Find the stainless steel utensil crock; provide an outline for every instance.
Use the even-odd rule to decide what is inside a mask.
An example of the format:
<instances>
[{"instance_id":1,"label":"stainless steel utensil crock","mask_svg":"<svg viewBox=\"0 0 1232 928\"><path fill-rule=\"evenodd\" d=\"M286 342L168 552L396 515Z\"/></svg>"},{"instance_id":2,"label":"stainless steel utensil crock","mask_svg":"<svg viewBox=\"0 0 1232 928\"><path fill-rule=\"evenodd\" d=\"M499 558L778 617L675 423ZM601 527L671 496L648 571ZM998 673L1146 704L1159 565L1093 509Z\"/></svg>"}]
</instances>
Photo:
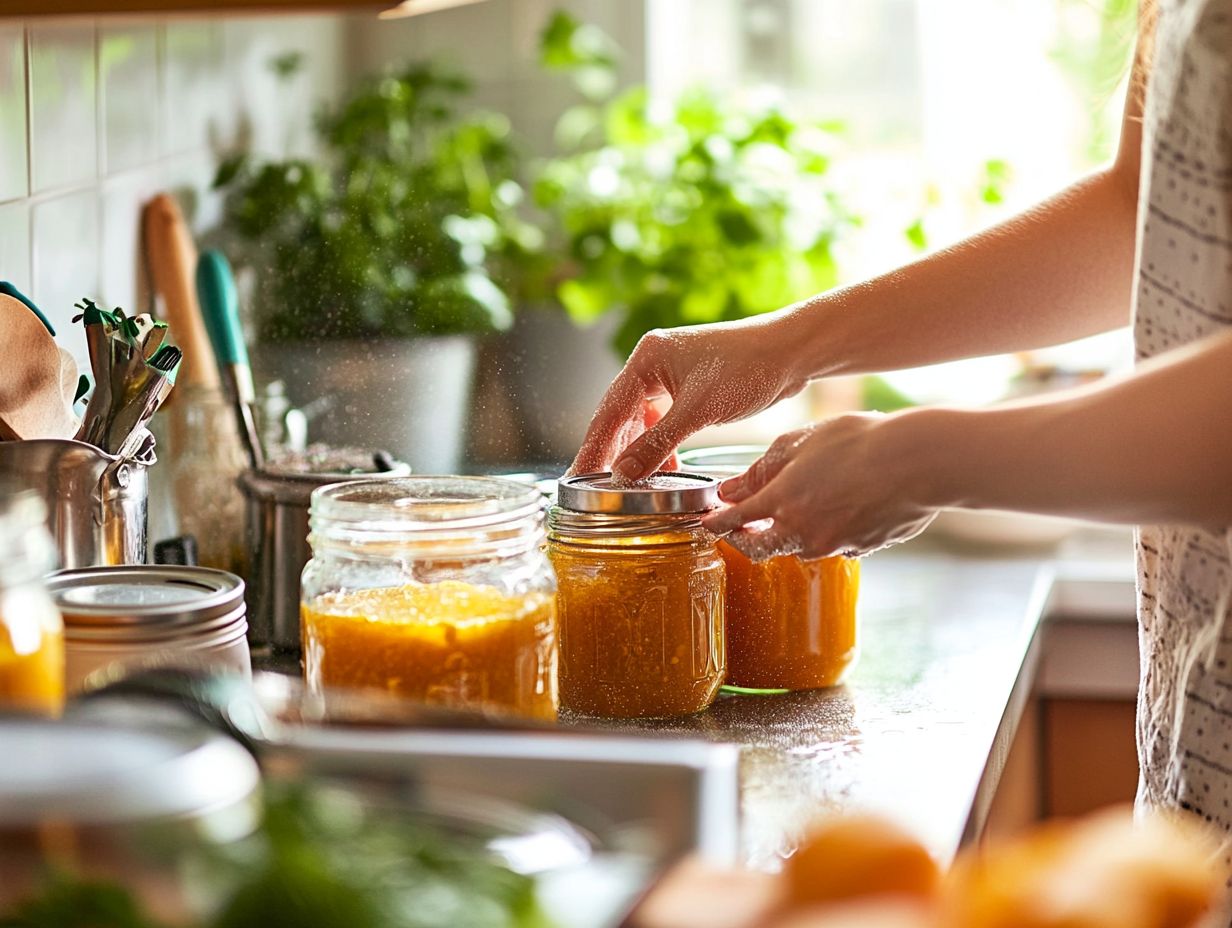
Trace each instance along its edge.
<instances>
[{"instance_id":1,"label":"stainless steel utensil crock","mask_svg":"<svg viewBox=\"0 0 1232 928\"><path fill-rule=\"evenodd\" d=\"M42 498L48 511L48 527L56 543L61 567L70 568L146 563L147 555L148 468L142 463L113 457L82 441L55 439L0 442L0 487L7 491L32 490Z\"/></svg>"},{"instance_id":2,"label":"stainless steel utensil crock","mask_svg":"<svg viewBox=\"0 0 1232 928\"><path fill-rule=\"evenodd\" d=\"M246 530L249 570L247 581L249 640L254 646L269 645L281 653L298 653L301 647L299 615L301 574L311 555L308 539L309 502L312 492L319 487L351 480L408 476L411 468L398 462L391 471L380 473L290 473L277 471L274 467L259 471L250 469L241 475L239 484L245 498Z\"/></svg>"}]
</instances>

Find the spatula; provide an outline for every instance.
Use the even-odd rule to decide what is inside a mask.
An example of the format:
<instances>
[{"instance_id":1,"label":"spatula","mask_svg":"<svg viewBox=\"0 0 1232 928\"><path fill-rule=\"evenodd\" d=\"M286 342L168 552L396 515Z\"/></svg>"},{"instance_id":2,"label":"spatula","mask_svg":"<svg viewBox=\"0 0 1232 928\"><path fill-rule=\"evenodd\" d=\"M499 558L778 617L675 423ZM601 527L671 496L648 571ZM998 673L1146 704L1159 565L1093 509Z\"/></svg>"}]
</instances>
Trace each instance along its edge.
<instances>
[{"instance_id":1,"label":"spatula","mask_svg":"<svg viewBox=\"0 0 1232 928\"><path fill-rule=\"evenodd\" d=\"M77 421L72 412L71 395L66 400L61 383L62 360L59 347L41 321L20 300L0 293L0 391L0 436L7 440L24 440L42 438L71 438L77 430Z\"/></svg>"}]
</instances>

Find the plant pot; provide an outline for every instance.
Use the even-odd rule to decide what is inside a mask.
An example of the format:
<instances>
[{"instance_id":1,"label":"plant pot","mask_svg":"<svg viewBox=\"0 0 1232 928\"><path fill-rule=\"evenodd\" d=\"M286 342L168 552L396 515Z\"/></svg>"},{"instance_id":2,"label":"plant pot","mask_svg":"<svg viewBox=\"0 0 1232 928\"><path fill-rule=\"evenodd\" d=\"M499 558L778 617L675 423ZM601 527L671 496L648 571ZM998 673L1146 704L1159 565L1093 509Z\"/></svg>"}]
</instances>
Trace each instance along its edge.
<instances>
[{"instance_id":1,"label":"plant pot","mask_svg":"<svg viewBox=\"0 0 1232 928\"><path fill-rule=\"evenodd\" d=\"M462 460L476 355L475 341L469 336L444 336L258 344L253 358L260 378L285 382L292 404L310 411L310 439L335 444L387 450L420 473L456 473Z\"/></svg>"},{"instance_id":2,"label":"plant pot","mask_svg":"<svg viewBox=\"0 0 1232 928\"><path fill-rule=\"evenodd\" d=\"M522 310L506 338L508 383L518 413L528 459L564 462L571 460L582 440L599 400L623 364L609 343L620 321L615 313L602 318L591 327L578 327L559 306L547 306Z\"/></svg>"}]
</instances>

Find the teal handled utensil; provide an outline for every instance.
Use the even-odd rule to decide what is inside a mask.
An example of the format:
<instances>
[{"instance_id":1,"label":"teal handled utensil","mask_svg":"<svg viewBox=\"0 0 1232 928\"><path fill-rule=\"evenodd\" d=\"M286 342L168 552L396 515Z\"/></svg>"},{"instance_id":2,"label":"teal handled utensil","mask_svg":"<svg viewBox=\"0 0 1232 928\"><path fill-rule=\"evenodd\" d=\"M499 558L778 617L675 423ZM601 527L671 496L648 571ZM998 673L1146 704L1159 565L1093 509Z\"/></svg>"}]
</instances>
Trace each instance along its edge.
<instances>
[{"instance_id":1,"label":"teal handled utensil","mask_svg":"<svg viewBox=\"0 0 1232 928\"><path fill-rule=\"evenodd\" d=\"M196 269L197 294L205 324L230 399L236 411L238 425L252 468L259 470L264 467L265 457L253 412L255 390L246 347L239 321L238 296L231 267L224 256L216 250L208 250L201 254Z\"/></svg>"},{"instance_id":2,"label":"teal handled utensil","mask_svg":"<svg viewBox=\"0 0 1232 928\"><path fill-rule=\"evenodd\" d=\"M0 281L0 294L13 297L28 308L34 314L53 337L56 335L54 328L43 312L34 304L32 300L19 291L14 285L7 281Z\"/></svg>"}]
</instances>

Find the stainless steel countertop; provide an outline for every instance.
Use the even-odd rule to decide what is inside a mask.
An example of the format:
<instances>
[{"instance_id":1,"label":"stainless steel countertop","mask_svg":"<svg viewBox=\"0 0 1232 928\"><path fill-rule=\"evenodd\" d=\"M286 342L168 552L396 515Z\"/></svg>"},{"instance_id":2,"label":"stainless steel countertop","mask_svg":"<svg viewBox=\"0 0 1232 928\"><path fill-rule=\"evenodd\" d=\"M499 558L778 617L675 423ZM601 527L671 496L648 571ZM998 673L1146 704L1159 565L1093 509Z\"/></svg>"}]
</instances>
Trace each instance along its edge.
<instances>
[{"instance_id":1,"label":"stainless steel countertop","mask_svg":"<svg viewBox=\"0 0 1232 928\"><path fill-rule=\"evenodd\" d=\"M707 711L685 719L601 724L620 730L669 732L738 744L741 748L742 842L748 864L773 869L781 857L794 849L810 820L829 811L864 809L891 814L916 832L945 860L981 828L1036 670L1037 629L1047 604L1056 558L1063 555L1067 572L1084 558L1100 569L1129 565L1126 537L1104 535L1093 548L986 557L947 548L925 539L865 559L860 595L861 656L845 684L831 690L774 696L726 695Z\"/></svg>"}]
</instances>

